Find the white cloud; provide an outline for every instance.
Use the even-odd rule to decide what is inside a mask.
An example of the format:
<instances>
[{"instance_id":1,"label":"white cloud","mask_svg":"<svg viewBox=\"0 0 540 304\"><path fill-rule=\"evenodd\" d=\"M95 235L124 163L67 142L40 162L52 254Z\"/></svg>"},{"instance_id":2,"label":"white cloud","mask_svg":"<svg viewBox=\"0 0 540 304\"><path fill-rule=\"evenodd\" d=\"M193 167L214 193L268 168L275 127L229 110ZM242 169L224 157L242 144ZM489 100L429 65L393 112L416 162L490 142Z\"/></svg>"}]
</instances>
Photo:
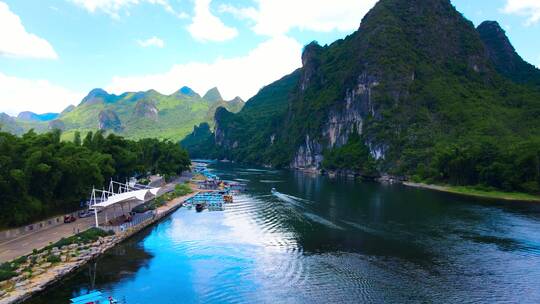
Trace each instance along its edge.
<instances>
[{"instance_id":1,"label":"white cloud","mask_svg":"<svg viewBox=\"0 0 540 304\"><path fill-rule=\"evenodd\" d=\"M327 32L335 30L346 32L357 29L363 16L374 6L377 0L335 0L331 1L325 0L254 0L259 4L257 8L252 7L240 8L229 5L221 5L220 11L230 13L241 19L251 19L254 23L253 30L259 34L271 36L287 34L292 28L297 28L301 30L311 30L321 32Z\"/></svg>"},{"instance_id":2,"label":"white cloud","mask_svg":"<svg viewBox=\"0 0 540 304\"><path fill-rule=\"evenodd\" d=\"M183 12L176 12L167 0L68 0L75 4L80 6L92 13L97 11L101 11L109 15L114 18L120 18L120 10L127 9L133 5L137 5L141 3L147 3L161 6L167 11L175 15L180 18L186 18L186 14Z\"/></svg>"},{"instance_id":3,"label":"white cloud","mask_svg":"<svg viewBox=\"0 0 540 304\"><path fill-rule=\"evenodd\" d=\"M31 111L39 113L52 112L60 112L66 107L71 104L78 104L85 94L73 91L51 83L46 80L34 80L21 78L10 76L0 73L0 112L5 112L11 115L15 115L22 111Z\"/></svg>"},{"instance_id":4,"label":"white cloud","mask_svg":"<svg viewBox=\"0 0 540 304\"><path fill-rule=\"evenodd\" d=\"M154 47L163 48L165 44L163 40L155 36L145 40L137 40L137 43L142 47Z\"/></svg>"},{"instance_id":5,"label":"white cloud","mask_svg":"<svg viewBox=\"0 0 540 304\"><path fill-rule=\"evenodd\" d=\"M527 17L526 25L531 25L536 23L540 21L540 0L506 0L506 4L504 8L503 7L503 12L510 14L515 14Z\"/></svg>"},{"instance_id":6,"label":"white cloud","mask_svg":"<svg viewBox=\"0 0 540 304\"><path fill-rule=\"evenodd\" d=\"M260 88L280 78L301 66L301 56L302 46L294 39L280 35L262 43L245 56L225 59L221 58L212 63L203 63L197 62L175 65L167 72L160 74L125 77L114 77L111 84L107 90L118 94L127 91L140 91L154 89L166 94L172 94L182 86L187 85L201 94L217 85L225 99L231 99L237 96L247 99L256 94Z\"/></svg>"},{"instance_id":7,"label":"white cloud","mask_svg":"<svg viewBox=\"0 0 540 304\"><path fill-rule=\"evenodd\" d=\"M51 45L46 40L26 31L19 17L11 11L6 3L0 1L0 55L12 57L40 58L43 59L57 59L58 56Z\"/></svg>"},{"instance_id":8,"label":"white cloud","mask_svg":"<svg viewBox=\"0 0 540 304\"><path fill-rule=\"evenodd\" d=\"M137 0L72 0L70 1L82 7L88 11L92 13L97 11L101 11L106 13L115 18L119 18L119 11L122 9L134 4L138 4L140 2Z\"/></svg>"},{"instance_id":9,"label":"white cloud","mask_svg":"<svg viewBox=\"0 0 540 304\"><path fill-rule=\"evenodd\" d=\"M202 41L224 41L229 40L237 36L239 32L235 28L226 26L221 20L210 12L210 4L211 0L195 0L195 9L194 7L195 14L190 25L188 26L188 30L195 39Z\"/></svg>"}]
</instances>

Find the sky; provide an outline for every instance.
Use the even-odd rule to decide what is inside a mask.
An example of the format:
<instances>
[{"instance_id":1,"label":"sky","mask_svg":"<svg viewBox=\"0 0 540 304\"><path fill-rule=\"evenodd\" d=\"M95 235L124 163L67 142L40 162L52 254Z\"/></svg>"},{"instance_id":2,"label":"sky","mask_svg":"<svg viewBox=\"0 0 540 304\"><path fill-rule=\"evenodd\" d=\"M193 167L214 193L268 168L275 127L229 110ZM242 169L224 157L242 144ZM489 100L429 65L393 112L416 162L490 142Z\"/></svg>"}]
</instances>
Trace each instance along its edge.
<instances>
[{"instance_id":1,"label":"sky","mask_svg":"<svg viewBox=\"0 0 540 304\"><path fill-rule=\"evenodd\" d=\"M358 29L362 18L378 0L23 0L0 0L0 111L13 115L27 110L39 113L61 111L70 104L77 105L92 88L102 88L111 93L120 94L127 91L139 91L154 89L164 94L170 94L187 85L201 94L216 85L226 100L239 96L246 100L256 94L259 89L301 66L301 53L303 46L314 40L323 45L344 37ZM485 20L496 20L503 26L520 55L530 63L540 67L540 0L451 0L457 9L476 25Z\"/></svg>"}]
</instances>

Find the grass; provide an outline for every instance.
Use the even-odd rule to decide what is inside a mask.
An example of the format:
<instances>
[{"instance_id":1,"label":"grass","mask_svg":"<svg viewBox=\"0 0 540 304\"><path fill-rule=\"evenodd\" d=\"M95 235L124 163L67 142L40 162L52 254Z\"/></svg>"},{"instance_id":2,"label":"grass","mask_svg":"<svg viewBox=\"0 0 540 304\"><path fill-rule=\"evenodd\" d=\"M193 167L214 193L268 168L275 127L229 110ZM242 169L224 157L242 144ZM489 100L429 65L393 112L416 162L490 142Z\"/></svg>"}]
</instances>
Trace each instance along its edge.
<instances>
[{"instance_id":1,"label":"grass","mask_svg":"<svg viewBox=\"0 0 540 304\"><path fill-rule=\"evenodd\" d=\"M476 197L502 200L513 201L536 202L540 202L540 196L526 193L516 192L506 192L495 189L487 188L479 186L462 186L440 185L436 185L425 183L406 183L406 185L422 188L425 188L440 191L457 194Z\"/></svg>"},{"instance_id":2,"label":"grass","mask_svg":"<svg viewBox=\"0 0 540 304\"><path fill-rule=\"evenodd\" d=\"M449 193L454 193L472 196L488 198L507 200L516 201L521 201L540 202L540 196L525 193L515 192L506 192L495 190L491 190L479 189L475 187L467 186L449 186L451 187L446 187Z\"/></svg>"},{"instance_id":3,"label":"grass","mask_svg":"<svg viewBox=\"0 0 540 304\"><path fill-rule=\"evenodd\" d=\"M180 184L176 185L174 191L169 192L146 203L139 205L132 210L137 213L143 213L150 210L154 210L166 204L167 202L179 197L186 195L193 192L189 184L185 183L186 184Z\"/></svg>"},{"instance_id":4,"label":"grass","mask_svg":"<svg viewBox=\"0 0 540 304\"><path fill-rule=\"evenodd\" d=\"M90 229L70 237L61 239L57 242L46 247L41 251L49 250L55 247L59 248L63 246L74 244L86 244L94 242L101 237L105 237L114 234L113 232L106 232L100 229L96 228L90 228Z\"/></svg>"},{"instance_id":5,"label":"grass","mask_svg":"<svg viewBox=\"0 0 540 304\"><path fill-rule=\"evenodd\" d=\"M18 268L12 263L9 263L7 262L0 265L0 282L11 279L11 278L16 276L18 274L14 271Z\"/></svg>"}]
</instances>

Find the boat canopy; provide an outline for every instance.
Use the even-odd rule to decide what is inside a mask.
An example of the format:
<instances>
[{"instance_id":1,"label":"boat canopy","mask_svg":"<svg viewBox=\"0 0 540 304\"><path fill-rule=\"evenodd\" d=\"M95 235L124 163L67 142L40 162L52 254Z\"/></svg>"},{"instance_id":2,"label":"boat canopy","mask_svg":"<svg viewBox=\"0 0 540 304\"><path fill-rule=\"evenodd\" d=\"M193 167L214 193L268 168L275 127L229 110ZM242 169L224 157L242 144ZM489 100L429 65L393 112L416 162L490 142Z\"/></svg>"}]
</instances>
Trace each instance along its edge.
<instances>
[{"instance_id":1,"label":"boat canopy","mask_svg":"<svg viewBox=\"0 0 540 304\"><path fill-rule=\"evenodd\" d=\"M70 299L71 304L78 304L99 303L99 301L104 300L103 295L100 291L91 291L91 292L85 295Z\"/></svg>"}]
</instances>

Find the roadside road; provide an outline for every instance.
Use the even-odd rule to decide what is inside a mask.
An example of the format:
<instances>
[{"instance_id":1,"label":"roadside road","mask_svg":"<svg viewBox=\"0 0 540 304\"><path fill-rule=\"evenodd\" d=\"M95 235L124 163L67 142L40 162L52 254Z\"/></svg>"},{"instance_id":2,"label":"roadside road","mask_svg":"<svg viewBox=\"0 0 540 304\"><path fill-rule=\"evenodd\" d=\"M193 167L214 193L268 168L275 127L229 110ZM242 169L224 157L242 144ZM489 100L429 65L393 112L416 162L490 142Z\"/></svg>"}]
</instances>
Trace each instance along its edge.
<instances>
[{"instance_id":1,"label":"roadside road","mask_svg":"<svg viewBox=\"0 0 540 304\"><path fill-rule=\"evenodd\" d=\"M23 255L31 253L33 249L38 249L48 245L49 243L57 241L64 237L68 237L74 235L79 231L81 232L88 229L94 225L94 217L77 219L75 222L67 224L63 224L43 230L38 231L12 239L6 241L0 244L0 263L9 261Z\"/></svg>"}]
</instances>

